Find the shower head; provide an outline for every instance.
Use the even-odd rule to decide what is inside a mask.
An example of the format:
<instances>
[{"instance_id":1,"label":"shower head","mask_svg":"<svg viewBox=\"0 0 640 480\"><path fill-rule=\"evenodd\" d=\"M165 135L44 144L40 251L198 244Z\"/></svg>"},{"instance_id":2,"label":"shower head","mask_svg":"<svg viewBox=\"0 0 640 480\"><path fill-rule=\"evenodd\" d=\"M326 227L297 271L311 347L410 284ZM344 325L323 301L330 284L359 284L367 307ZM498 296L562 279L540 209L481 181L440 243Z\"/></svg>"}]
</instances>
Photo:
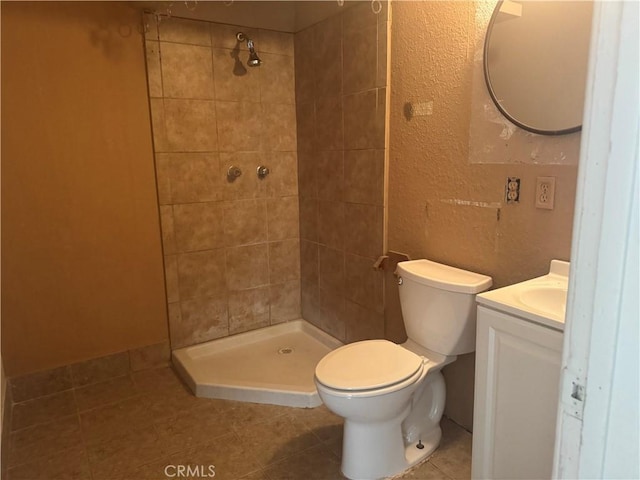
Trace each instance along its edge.
<instances>
[{"instance_id":1,"label":"shower head","mask_svg":"<svg viewBox=\"0 0 640 480\"><path fill-rule=\"evenodd\" d=\"M240 42L246 41L249 52L249 58L246 65L253 67L259 66L262 62L255 50L254 42L249 38L242 32L238 32L236 35L237 40Z\"/></svg>"}]
</instances>

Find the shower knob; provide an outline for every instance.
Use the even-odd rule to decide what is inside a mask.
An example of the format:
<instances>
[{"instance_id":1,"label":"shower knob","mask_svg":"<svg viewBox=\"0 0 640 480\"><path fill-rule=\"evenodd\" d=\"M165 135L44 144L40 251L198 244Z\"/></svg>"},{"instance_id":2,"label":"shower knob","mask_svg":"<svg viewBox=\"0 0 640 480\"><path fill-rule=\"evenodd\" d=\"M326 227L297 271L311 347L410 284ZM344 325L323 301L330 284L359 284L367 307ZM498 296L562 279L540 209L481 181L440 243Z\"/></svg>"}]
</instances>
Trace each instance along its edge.
<instances>
[{"instance_id":1,"label":"shower knob","mask_svg":"<svg viewBox=\"0 0 640 480\"><path fill-rule=\"evenodd\" d=\"M270 172L269 168L265 166L258 166L257 169L257 174L258 178L263 179L267 176Z\"/></svg>"},{"instance_id":2,"label":"shower knob","mask_svg":"<svg viewBox=\"0 0 640 480\"><path fill-rule=\"evenodd\" d=\"M228 169L227 174L227 178L229 182L232 182L242 174L242 172L240 168L236 166L230 166Z\"/></svg>"}]
</instances>

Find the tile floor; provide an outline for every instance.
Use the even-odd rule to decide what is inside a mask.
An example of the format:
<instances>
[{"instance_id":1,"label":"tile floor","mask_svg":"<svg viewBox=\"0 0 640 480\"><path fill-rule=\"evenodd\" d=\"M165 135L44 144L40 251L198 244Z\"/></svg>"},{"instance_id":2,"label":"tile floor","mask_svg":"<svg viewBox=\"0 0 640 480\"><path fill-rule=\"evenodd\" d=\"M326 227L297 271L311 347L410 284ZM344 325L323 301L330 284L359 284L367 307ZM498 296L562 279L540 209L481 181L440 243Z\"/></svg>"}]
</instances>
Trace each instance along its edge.
<instances>
[{"instance_id":1,"label":"tile floor","mask_svg":"<svg viewBox=\"0 0 640 480\"><path fill-rule=\"evenodd\" d=\"M196 469L189 478L211 478L209 466L213 466L216 480L244 479L249 480L320 480L341 479L340 466L342 421L323 407L304 409L195 398L169 368L158 368L16 404L13 408L7 465L3 469L6 480L66 479L71 480L165 480L178 477L178 465L188 465ZM430 460L404 475L404 479L461 479L470 477L471 434L444 418L442 424L444 434L441 446Z\"/></svg>"}]
</instances>

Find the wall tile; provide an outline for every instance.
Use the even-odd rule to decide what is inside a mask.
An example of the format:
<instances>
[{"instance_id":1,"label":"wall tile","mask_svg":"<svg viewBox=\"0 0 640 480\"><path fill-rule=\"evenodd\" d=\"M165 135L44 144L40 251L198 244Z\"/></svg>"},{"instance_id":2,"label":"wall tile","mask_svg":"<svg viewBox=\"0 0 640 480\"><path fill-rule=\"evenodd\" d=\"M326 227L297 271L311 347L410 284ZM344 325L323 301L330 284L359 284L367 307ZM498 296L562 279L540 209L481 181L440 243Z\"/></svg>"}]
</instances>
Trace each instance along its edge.
<instances>
[{"instance_id":1,"label":"wall tile","mask_svg":"<svg viewBox=\"0 0 640 480\"><path fill-rule=\"evenodd\" d=\"M258 287L268 284L269 275L268 258L268 247L266 243L264 244L227 248L226 253L227 285L230 290L240 290Z\"/></svg>"},{"instance_id":2,"label":"wall tile","mask_svg":"<svg viewBox=\"0 0 640 480\"><path fill-rule=\"evenodd\" d=\"M163 97L162 76L160 60L160 44L156 41L146 40L145 45L146 59L147 77L149 92L149 96L153 98Z\"/></svg>"},{"instance_id":3,"label":"wall tile","mask_svg":"<svg viewBox=\"0 0 640 480\"><path fill-rule=\"evenodd\" d=\"M300 219L300 237L307 240L314 241L318 241L318 200L305 197L299 197Z\"/></svg>"},{"instance_id":4,"label":"wall tile","mask_svg":"<svg viewBox=\"0 0 640 480\"><path fill-rule=\"evenodd\" d=\"M184 339L188 336L186 331L185 336L181 335L184 329L182 327L182 317L180 307L180 302L168 303L168 318L171 349L182 348L177 345L185 346L190 344L186 343Z\"/></svg>"},{"instance_id":5,"label":"wall tile","mask_svg":"<svg viewBox=\"0 0 640 480\"><path fill-rule=\"evenodd\" d=\"M156 153L169 151L169 145L167 137L165 111L163 99L150 98L150 102L151 118L154 150Z\"/></svg>"},{"instance_id":6,"label":"wall tile","mask_svg":"<svg viewBox=\"0 0 640 480\"><path fill-rule=\"evenodd\" d=\"M220 240L227 246L235 246L259 243L267 241L267 216L266 203L262 201L250 200L239 200L231 202L224 203L224 235Z\"/></svg>"},{"instance_id":7,"label":"wall tile","mask_svg":"<svg viewBox=\"0 0 640 480\"><path fill-rule=\"evenodd\" d=\"M343 292L345 284L344 257L344 252L321 245L319 247L319 287L324 290L329 290L337 292Z\"/></svg>"},{"instance_id":8,"label":"wall tile","mask_svg":"<svg viewBox=\"0 0 640 480\"><path fill-rule=\"evenodd\" d=\"M174 17L163 17L158 25L160 38L163 41L207 46L211 45L211 40L209 27L209 23L201 21L191 20Z\"/></svg>"},{"instance_id":9,"label":"wall tile","mask_svg":"<svg viewBox=\"0 0 640 480\"><path fill-rule=\"evenodd\" d=\"M328 96L324 97L320 97L316 103L316 140L318 148L324 150L339 150L343 148L345 140L343 130L343 105L341 96Z\"/></svg>"},{"instance_id":10,"label":"wall tile","mask_svg":"<svg viewBox=\"0 0 640 480\"><path fill-rule=\"evenodd\" d=\"M207 202L205 203L197 203L173 205L176 244L179 252L183 252L213 249L223 245L225 236L223 227L224 217L223 207L217 202Z\"/></svg>"},{"instance_id":11,"label":"wall tile","mask_svg":"<svg viewBox=\"0 0 640 480\"><path fill-rule=\"evenodd\" d=\"M345 163L345 201L353 203L363 203L382 206L384 202L384 174L385 150L347 150L345 153L344 165Z\"/></svg>"},{"instance_id":12,"label":"wall tile","mask_svg":"<svg viewBox=\"0 0 640 480\"><path fill-rule=\"evenodd\" d=\"M166 255L176 253L176 244L174 224L173 209L172 205L165 205L160 207L160 217L161 223L160 223L162 235L162 241L163 253Z\"/></svg>"},{"instance_id":13,"label":"wall tile","mask_svg":"<svg viewBox=\"0 0 640 480\"><path fill-rule=\"evenodd\" d=\"M243 332L270 325L270 293L268 287L260 287L253 289L231 292L229 296L229 333L232 334Z\"/></svg>"},{"instance_id":14,"label":"wall tile","mask_svg":"<svg viewBox=\"0 0 640 480\"><path fill-rule=\"evenodd\" d=\"M220 153L220 171L219 175L222 179L224 200L234 200L267 197L267 186L265 182L259 180L256 174L256 167L266 162L265 154L259 152L238 152L234 153ZM236 166L241 169L242 175L231 182L227 180L227 172L230 166Z\"/></svg>"},{"instance_id":15,"label":"wall tile","mask_svg":"<svg viewBox=\"0 0 640 480\"><path fill-rule=\"evenodd\" d=\"M296 107L297 143L299 153L303 151L315 151L317 147L316 136L316 123L315 102L303 103L297 100Z\"/></svg>"},{"instance_id":16,"label":"wall tile","mask_svg":"<svg viewBox=\"0 0 640 480\"><path fill-rule=\"evenodd\" d=\"M156 15L153 13L143 13L143 19L145 38L146 41L157 41L159 33L158 28L158 23Z\"/></svg>"},{"instance_id":17,"label":"wall tile","mask_svg":"<svg viewBox=\"0 0 640 480\"><path fill-rule=\"evenodd\" d=\"M383 149L385 140L384 135L384 89L380 89L344 96L344 132L345 138L344 145L345 149Z\"/></svg>"},{"instance_id":18,"label":"wall tile","mask_svg":"<svg viewBox=\"0 0 640 480\"><path fill-rule=\"evenodd\" d=\"M315 170L317 174L318 198L322 200L335 201L343 201L345 194L345 183L344 154L342 150L336 150L334 151L320 151L315 156Z\"/></svg>"},{"instance_id":19,"label":"wall tile","mask_svg":"<svg viewBox=\"0 0 640 480\"><path fill-rule=\"evenodd\" d=\"M387 21L378 24L377 60L377 72L376 87L386 87L388 84L388 74L387 47L389 23Z\"/></svg>"},{"instance_id":20,"label":"wall tile","mask_svg":"<svg viewBox=\"0 0 640 480\"><path fill-rule=\"evenodd\" d=\"M139 371L168 365L171 357L171 349L168 341L166 341L134 349L129 351L131 370L134 371Z\"/></svg>"},{"instance_id":21,"label":"wall tile","mask_svg":"<svg viewBox=\"0 0 640 480\"><path fill-rule=\"evenodd\" d=\"M213 101L199 100L165 99L164 103L167 146L168 150L174 152L190 152L213 151L217 150L218 146L216 131L216 109Z\"/></svg>"},{"instance_id":22,"label":"wall tile","mask_svg":"<svg viewBox=\"0 0 640 480\"><path fill-rule=\"evenodd\" d=\"M318 183L317 179L318 175L317 169L319 152L315 152L299 149L298 152L298 187L299 195L310 198L318 198Z\"/></svg>"},{"instance_id":23,"label":"wall tile","mask_svg":"<svg viewBox=\"0 0 640 480\"><path fill-rule=\"evenodd\" d=\"M220 151L230 152L247 151L261 151L261 133L263 125L262 115L260 113L261 105L257 103L239 102L224 102L216 101L217 117L217 126Z\"/></svg>"},{"instance_id":24,"label":"wall tile","mask_svg":"<svg viewBox=\"0 0 640 480\"><path fill-rule=\"evenodd\" d=\"M216 100L229 101L260 102L260 77L259 72L246 66L246 54L237 49L227 49L213 48L213 57L215 93Z\"/></svg>"},{"instance_id":25,"label":"wall tile","mask_svg":"<svg viewBox=\"0 0 640 480\"><path fill-rule=\"evenodd\" d=\"M158 190L158 201L159 205L166 205L172 203L171 194L170 170L169 157L172 154L160 153L156 153L155 157L157 192Z\"/></svg>"},{"instance_id":26,"label":"wall tile","mask_svg":"<svg viewBox=\"0 0 640 480\"><path fill-rule=\"evenodd\" d=\"M226 291L225 276L225 261L224 250L220 249L179 254L177 258L178 262L178 277L179 283L180 299L184 300L189 298L218 295Z\"/></svg>"},{"instance_id":27,"label":"wall tile","mask_svg":"<svg viewBox=\"0 0 640 480\"><path fill-rule=\"evenodd\" d=\"M344 248L345 238L347 234L347 224L345 224L344 203L340 202L318 201L318 242L334 249L342 250Z\"/></svg>"},{"instance_id":28,"label":"wall tile","mask_svg":"<svg viewBox=\"0 0 640 480\"><path fill-rule=\"evenodd\" d=\"M269 175L261 181L266 183L266 187L267 193L270 197L281 196L297 195L298 191L298 175L297 156L296 152L270 152L265 157L265 164L270 170Z\"/></svg>"},{"instance_id":29,"label":"wall tile","mask_svg":"<svg viewBox=\"0 0 640 480\"><path fill-rule=\"evenodd\" d=\"M270 301L271 305L270 310L271 324L275 324L283 322L297 319L301 317L300 293L300 284L299 279L285 283L272 285L270 287Z\"/></svg>"},{"instance_id":30,"label":"wall tile","mask_svg":"<svg viewBox=\"0 0 640 480\"><path fill-rule=\"evenodd\" d=\"M243 32L249 38L258 43L260 39L259 33L257 29L248 28L241 26L228 25L215 23L211 23L211 41L213 46L216 47L231 49L238 48L239 50L248 51L246 41L242 42L238 42L235 35L239 32Z\"/></svg>"},{"instance_id":31,"label":"wall tile","mask_svg":"<svg viewBox=\"0 0 640 480\"><path fill-rule=\"evenodd\" d=\"M11 391L13 402L20 402L70 389L73 385L71 375L71 371L69 367L65 366L12 378L8 380Z\"/></svg>"},{"instance_id":32,"label":"wall tile","mask_svg":"<svg viewBox=\"0 0 640 480\"><path fill-rule=\"evenodd\" d=\"M285 241L269 243L269 278L271 284L282 283L300 278L300 243L298 239L286 240Z\"/></svg>"},{"instance_id":33,"label":"wall tile","mask_svg":"<svg viewBox=\"0 0 640 480\"><path fill-rule=\"evenodd\" d=\"M361 2L355 6L344 11L343 18L343 27L345 32L363 29L369 26L374 25L385 18L386 12L386 2L382 2L383 10L378 14L374 13L370 2Z\"/></svg>"},{"instance_id":34,"label":"wall tile","mask_svg":"<svg viewBox=\"0 0 640 480\"><path fill-rule=\"evenodd\" d=\"M213 85L213 69L211 47L162 42L160 44L161 51L162 79L165 97L172 98L212 99L214 94Z\"/></svg>"},{"instance_id":35,"label":"wall tile","mask_svg":"<svg viewBox=\"0 0 640 480\"><path fill-rule=\"evenodd\" d=\"M166 160L169 178L171 197L172 203L188 203L221 200L224 192L222 190L223 182L218 163L218 156L214 153L175 153L166 155Z\"/></svg>"},{"instance_id":36,"label":"wall tile","mask_svg":"<svg viewBox=\"0 0 640 480\"><path fill-rule=\"evenodd\" d=\"M268 53L286 55L293 57L294 53L294 37L293 33L277 32L278 31L259 29L259 46L258 51Z\"/></svg>"},{"instance_id":37,"label":"wall tile","mask_svg":"<svg viewBox=\"0 0 640 480\"><path fill-rule=\"evenodd\" d=\"M177 255L168 255L164 257L165 280L167 297L167 301L170 303L179 301L179 291L178 270Z\"/></svg>"},{"instance_id":38,"label":"wall tile","mask_svg":"<svg viewBox=\"0 0 640 480\"><path fill-rule=\"evenodd\" d=\"M280 104L262 104L263 114L262 145L265 151L286 151L291 152L295 151L297 147L296 138L296 110L294 105Z\"/></svg>"},{"instance_id":39,"label":"wall tile","mask_svg":"<svg viewBox=\"0 0 640 480\"><path fill-rule=\"evenodd\" d=\"M314 60L312 53L313 51L313 28L308 28L295 34L294 38L295 48L295 87L296 103L309 103L314 101L315 95Z\"/></svg>"},{"instance_id":40,"label":"wall tile","mask_svg":"<svg viewBox=\"0 0 640 480\"><path fill-rule=\"evenodd\" d=\"M384 306L383 297L383 272L373 269L374 260L370 258L347 254L345 256L345 287L344 294L347 299L366 307L379 313L383 313Z\"/></svg>"},{"instance_id":41,"label":"wall tile","mask_svg":"<svg viewBox=\"0 0 640 480\"><path fill-rule=\"evenodd\" d=\"M345 222L349 227L349 235L345 237L345 250L349 253L369 257L375 259L383 253L384 213L382 207L347 203L345 206Z\"/></svg>"},{"instance_id":42,"label":"wall tile","mask_svg":"<svg viewBox=\"0 0 640 480\"><path fill-rule=\"evenodd\" d=\"M384 315L347 300L346 299L345 306L346 330L346 342L352 342L371 339L378 339L385 338L384 325Z\"/></svg>"},{"instance_id":43,"label":"wall tile","mask_svg":"<svg viewBox=\"0 0 640 480\"><path fill-rule=\"evenodd\" d=\"M340 16L333 16L313 26L313 48L311 52L314 61L313 68L315 79L316 97L328 95L338 95L342 93L342 22Z\"/></svg>"},{"instance_id":44,"label":"wall tile","mask_svg":"<svg viewBox=\"0 0 640 480\"><path fill-rule=\"evenodd\" d=\"M180 323L170 325L172 348L179 348L226 336L229 334L228 320L227 299L226 295L218 295L218 296L194 298L189 300L180 301L181 317Z\"/></svg>"},{"instance_id":45,"label":"wall tile","mask_svg":"<svg viewBox=\"0 0 640 480\"><path fill-rule=\"evenodd\" d=\"M301 280L303 284L318 285L319 277L319 247L317 243L304 240L301 240L300 245L300 260Z\"/></svg>"},{"instance_id":46,"label":"wall tile","mask_svg":"<svg viewBox=\"0 0 640 480\"><path fill-rule=\"evenodd\" d=\"M297 196L287 196L285 197L278 197L267 200L268 241L274 241L299 237L299 205Z\"/></svg>"},{"instance_id":47,"label":"wall tile","mask_svg":"<svg viewBox=\"0 0 640 480\"><path fill-rule=\"evenodd\" d=\"M294 60L292 56L278 55L265 53L260 55L263 62L260 68L260 94L262 103L274 103L295 104Z\"/></svg>"},{"instance_id":48,"label":"wall tile","mask_svg":"<svg viewBox=\"0 0 640 480\"><path fill-rule=\"evenodd\" d=\"M321 324L320 328L341 341L345 341L346 337L345 308L345 299L337 292L320 288L319 293L320 317Z\"/></svg>"},{"instance_id":49,"label":"wall tile","mask_svg":"<svg viewBox=\"0 0 640 480\"><path fill-rule=\"evenodd\" d=\"M73 380L74 386L81 386L99 382L128 374L130 370L129 357L127 352L123 352L78 363L71 365L71 373Z\"/></svg>"},{"instance_id":50,"label":"wall tile","mask_svg":"<svg viewBox=\"0 0 640 480\"><path fill-rule=\"evenodd\" d=\"M323 318L320 310L318 281L314 283L301 282L301 314L303 318L319 328L322 328L323 324Z\"/></svg>"},{"instance_id":51,"label":"wall tile","mask_svg":"<svg viewBox=\"0 0 640 480\"><path fill-rule=\"evenodd\" d=\"M374 23L361 29L345 29L344 34L344 43L346 47L343 52L344 57L343 72L343 88L345 94L357 92L370 89L376 87L377 73L378 48L377 43L377 24Z\"/></svg>"}]
</instances>

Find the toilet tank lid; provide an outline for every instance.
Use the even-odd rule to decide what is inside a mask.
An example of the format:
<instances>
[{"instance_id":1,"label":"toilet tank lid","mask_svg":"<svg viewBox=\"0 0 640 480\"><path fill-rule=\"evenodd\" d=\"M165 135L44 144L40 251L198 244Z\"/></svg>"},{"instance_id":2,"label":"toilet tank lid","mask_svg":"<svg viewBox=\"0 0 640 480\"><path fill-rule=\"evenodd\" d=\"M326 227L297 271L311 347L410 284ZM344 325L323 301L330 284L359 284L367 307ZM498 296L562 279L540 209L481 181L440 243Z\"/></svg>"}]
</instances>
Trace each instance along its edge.
<instances>
[{"instance_id":1,"label":"toilet tank lid","mask_svg":"<svg viewBox=\"0 0 640 480\"><path fill-rule=\"evenodd\" d=\"M487 290L492 284L492 278L488 276L472 272L441 264L424 259L400 262L399 261L396 274L422 284L436 288L453 292L475 294Z\"/></svg>"}]
</instances>

